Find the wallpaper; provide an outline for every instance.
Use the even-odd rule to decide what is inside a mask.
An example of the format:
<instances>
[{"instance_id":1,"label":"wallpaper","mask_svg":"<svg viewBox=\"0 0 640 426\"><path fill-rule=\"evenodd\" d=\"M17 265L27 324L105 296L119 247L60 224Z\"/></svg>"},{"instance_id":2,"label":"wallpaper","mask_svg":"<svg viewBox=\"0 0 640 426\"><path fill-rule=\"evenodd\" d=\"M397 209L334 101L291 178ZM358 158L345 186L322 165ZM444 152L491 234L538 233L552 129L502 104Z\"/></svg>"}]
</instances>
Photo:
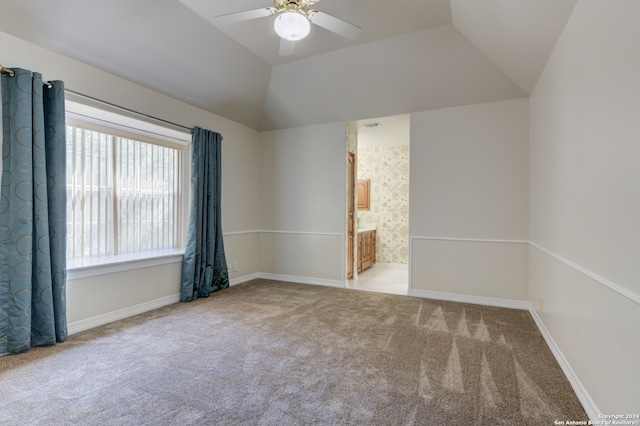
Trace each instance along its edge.
<instances>
[{"instance_id":1,"label":"wallpaper","mask_svg":"<svg viewBox=\"0 0 640 426\"><path fill-rule=\"evenodd\" d=\"M358 148L357 167L358 179L370 179L370 195L371 211L358 210L358 217L361 223L375 223L377 227L377 249L376 254L378 263L408 264L408 227L409 205L409 146L395 146L391 147Z\"/></svg>"}]
</instances>

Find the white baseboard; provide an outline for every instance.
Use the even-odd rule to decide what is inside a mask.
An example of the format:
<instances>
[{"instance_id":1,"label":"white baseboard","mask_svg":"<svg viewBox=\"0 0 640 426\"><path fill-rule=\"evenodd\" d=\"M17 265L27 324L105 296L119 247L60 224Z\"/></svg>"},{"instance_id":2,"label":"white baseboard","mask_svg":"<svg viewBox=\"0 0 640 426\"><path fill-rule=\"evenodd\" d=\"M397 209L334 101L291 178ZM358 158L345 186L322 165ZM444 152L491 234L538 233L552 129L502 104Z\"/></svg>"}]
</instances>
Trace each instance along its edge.
<instances>
[{"instance_id":1,"label":"white baseboard","mask_svg":"<svg viewBox=\"0 0 640 426\"><path fill-rule=\"evenodd\" d=\"M566 377L569 381L590 420L594 421L601 420L597 417L601 412L597 407L593 400L577 376L569 363L556 343L533 307L528 301L524 301L473 296L414 289L409 289L408 295L417 297L485 305L517 309L528 310L540 332Z\"/></svg>"},{"instance_id":2,"label":"white baseboard","mask_svg":"<svg viewBox=\"0 0 640 426\"><path fill-rule=\"evenodd\" d=\"M73 334L113 322L168 305L180 302L180 293L175 294L118 310L95 316L68 324L68 335ZM252 274L230 279L230 286L232 286L258 278L260 274Z\"/></svg>"},{"instance_id":3,"label":"white baseboard","mask_svg":"<svg viewBox=\"0 0 640 426\"><path fill-rule=\"evenodd\" d=\"M114 311L73 322L68 324L68 334L70 335L113 322L159 308L168 305L180 302L180 293L172 295L139 304ZM249 281L260 278L299 283L325 286L341 288L346 288L346 282L341 281L273 274L261 273L254 273L230 279L230 286L234 286Z\"/></svg>"},{"instance_id":4,"label":"white baseboard","mask_svg":"<svg viewBox=\"0 0 640 426\"><path fill-rule=\"evenodd\" d=\"M529 304L528 310L551 351L571 385L587 414L592 421L602 420L597 417L601 412L597 407L593 400L577 376L569 363L545 326L543 322L531 304Z\"/></svg>"},{"instance_id":5,"label":"white baseboard","mask_svg":"<svg viewBox=\"0 0 640 426\"><path fill-rule=\"evenodd\" d=\"M336 280L332 280L308 277L293 276L287 275L264 273L258 273L258 278L298 283L316 285L339 288L346 288L347 281Z\"/></svg>"},{"instance_id":6,"label":"white baseboard","mask_svg":"<svg viewBox=\"0 0 640 426\"><path fill-rule=\"evenodd\" d=\"M507 299L496 298L481 296L475 296L453 293L449 293L417 289L409 289L407 295L409 296L432 299L458 302L492 306L524 310L529 310L529 304L527 301Z\"/></svg>"},{"instance_id":7,"label":"white baseboard","mask_svg":"<svg viewBox=\"0 0 640 426\"><path fill-rule=\"evenodd\" d=\"M230 280L230 286L233 286L256 279L266 279L278 281L292 282L304 284L318 285L339 288L346 288L347 281L331 280L308 277L303 277L259 272L234 278Z\"/></svg>"},{"instance_id":8,"label":"white baseboard","mask_svg":"<svg viewBox=\"0 0 640 426\"><path fill-rule=\"evenodd\" d=\"M230 279L230 286L233 286L256 279L260 278L260 274L258 273L252 273L254 274L250 274L237 277Z\"/></svg>"},{"instance_id":9,"label":"white baseboard","mask_svg":"<svg viewBox=\"0 0 640 426\"><path fill-rule=\"evenodd\" d=\"M180 302L180 293L172 295L146 302L136 305L114 311L77 321L68 324L68 334L70 335L129 317L168 305Z\"/></svg>"}]
</instances>

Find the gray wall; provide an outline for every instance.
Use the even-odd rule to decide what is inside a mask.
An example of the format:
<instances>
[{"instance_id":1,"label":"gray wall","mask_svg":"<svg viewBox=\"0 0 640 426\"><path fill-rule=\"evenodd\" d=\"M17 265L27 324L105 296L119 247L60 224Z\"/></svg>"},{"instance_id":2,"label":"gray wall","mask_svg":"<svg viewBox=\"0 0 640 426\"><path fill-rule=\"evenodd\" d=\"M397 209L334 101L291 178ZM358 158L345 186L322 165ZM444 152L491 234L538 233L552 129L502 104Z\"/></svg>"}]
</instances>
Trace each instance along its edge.
<instances>
[{"instance_id":1,"label":"gray wall","mask_svg":"<svg viewBox=\"0 0 640 426\"><path fill-rule=\"evenodd\" d=\"M640 351L640 340L636 338L640 329L640 162L640 56L638 52L640 3L635 1L579 1L531 97L530 220L529 299L537 314L574 371L593 402L594 411L602 413L638 413L640 409L640 369L637 355Z\"/></svg>"}]
</instances>

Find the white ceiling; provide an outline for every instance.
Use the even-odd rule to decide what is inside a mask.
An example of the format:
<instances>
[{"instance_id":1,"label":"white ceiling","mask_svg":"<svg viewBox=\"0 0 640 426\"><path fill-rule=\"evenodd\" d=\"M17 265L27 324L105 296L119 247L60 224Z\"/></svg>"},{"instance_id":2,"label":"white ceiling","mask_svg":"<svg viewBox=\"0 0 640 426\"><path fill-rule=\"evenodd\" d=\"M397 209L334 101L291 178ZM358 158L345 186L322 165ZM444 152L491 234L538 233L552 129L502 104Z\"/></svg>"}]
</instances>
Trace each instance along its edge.
<instances>
[{"instance_id":1,"label":"white ceiling","mask_svg":"<svg viewBox=\"0 0 640 426\"><path fill-rule=\"evenodd\" d=\"M287 128L344 120L356 120L450 107L526 97L525 93L450 24L431 29L335 51L274 67L265 101L263 127L268 128Z\"/></svg>"},{"instance_id":2,"label":"white ceiling","mask_svg":"<svg viewBox=\"0 0 640 426\"><path fill-rule=\"evenodd\" d=\"M262 18L244 22L220 24L214 17L224 14L273 6L273 2L268 0L241 0L229 1L193 0L178 0L203 17L269 64L277 65L360 44L371 42L451 23L451 9L448 0L348 0L322 0L312 7L363 28L357 40L351 41L322 28L312 25L312 30L309 36L296 44L296 54L292 56L279 56L279 38L273 29L273 17Z\"/></svg>"},{"instance_id":3,"label":"white ceiling","mask_svg":"<svg viewBox=\"0 0 640 426\"><path fill-rule=\"evenodd\" d=\"M309 38L296 43L296 53L289 57L278 56L279 41L273 30L271 17L218 27L212 17L220 14L271 6L270 0L114 0L104 1L68 0L0 0L0 30L259 130L293 127L343 120L347 121L529 96L577 0L322 0L314 8L363 27L362 35L355 41L347 40L316 26Z\"/></svg>"},{"instance_id":4,"label":"white ceiling","mask_svg":"<svg viewBox=\"0 0 640 426\"><path fill-rule=\"evenodd\" d=\"M494 0L451 0L453 24L468 38L511 79L529 95L532 91L562 30L577 1L573 0L550 1Z\"/></svg>"}]
</instances>

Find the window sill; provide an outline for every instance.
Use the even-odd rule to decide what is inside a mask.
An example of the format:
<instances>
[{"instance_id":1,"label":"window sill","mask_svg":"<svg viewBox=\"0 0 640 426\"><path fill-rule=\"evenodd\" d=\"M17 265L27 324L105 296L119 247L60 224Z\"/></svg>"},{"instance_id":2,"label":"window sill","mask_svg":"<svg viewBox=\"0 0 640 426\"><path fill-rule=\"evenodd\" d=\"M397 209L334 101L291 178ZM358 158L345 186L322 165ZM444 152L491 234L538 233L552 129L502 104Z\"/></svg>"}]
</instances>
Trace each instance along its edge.
<instances>
[{"instance_id":1,"label":"window sill","mask_svg":"<svg viewBox=\"0 0 640 426\"><path fill-rule=\"evenodd\" d=\"M142 253L137 253L105 258L97 258L67 261L67 280L73 280L139 269L168 264L183 262L184 249L171 249Z\"/></svg>"}]
</instances>

